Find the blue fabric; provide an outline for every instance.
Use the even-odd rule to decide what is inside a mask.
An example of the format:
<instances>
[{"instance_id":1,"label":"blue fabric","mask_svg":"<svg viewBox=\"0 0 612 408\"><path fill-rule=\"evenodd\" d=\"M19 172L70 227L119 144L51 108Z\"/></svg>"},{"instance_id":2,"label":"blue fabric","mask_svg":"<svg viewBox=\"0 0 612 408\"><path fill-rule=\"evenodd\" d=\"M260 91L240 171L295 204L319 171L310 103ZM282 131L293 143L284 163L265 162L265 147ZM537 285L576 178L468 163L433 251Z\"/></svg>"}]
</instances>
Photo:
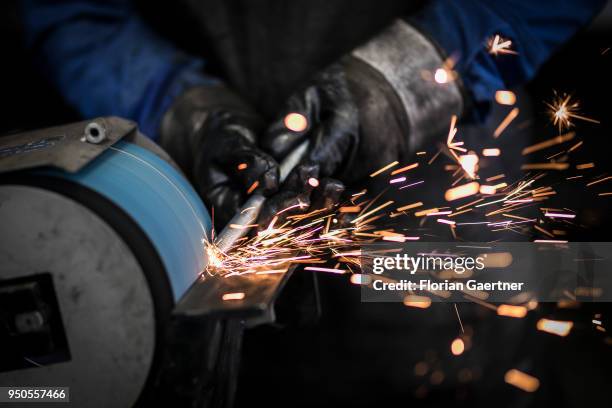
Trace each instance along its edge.
<instances>
[{"instance_id":1,"label":"blue fabric","mask_svg":"<svg viewBox=\"0 0 612 408\"><path fill-rule=\"evenodd\" d=\"M161 118L175 97L188 87L217 81L203 74L203 61L182 52L152 31L137 14L129 0L72 0L59 2L52 0L23 0L22 11L28 44L33 50L45 72L67 100L72 105L85 117L115 115L136 120L144 134L155 140Z\"/></svg>"},{"instance_id":2,"label":"blue fabric","mask_svg":"<svg viewBox=\"0 0 612 408\"><path fill-rule=\"evenodd\" d=\"M421 12L409 19L412 23L437 42L446 53L456 59L457 63L455 67L461 78L466 89L471 95L476 108L475 114L484 113L496 90L509 88L524 83L533 78L539 68L557 48L570 38L577 30L585 25L605 4L607 0L434 0L429 2ZM519 55L503 55L493 56L487 52L486 41L496 34L513 41L513 48Z\"/></svg>"},{"instance_id":3,"label":"blue fabric","mask_svg":"<svg viewBox=\"0 0 612 408\"><path fill-rule=\"evenodd\" d=\"M86 117L114 114L136 120L145 134L155 139L161 117L176 96L188 87L215 81L202 73L203 61L185 54L151 31L139 17L128 0L71 0L59 2L51 0L24 0L23 14L29 41L36 54L42 56L42 65L68 101ZM450 55L458 59L456 67L477 108L476 113L484 113L496 90L521 84L532 78L537 70L553 51L591 18L605 4L605 0L432 0L411 21L431 37ZM511 39L520 56L508 55L492 56L486 52L486 40L496 33Z\"/></svg>"}]
</instances>

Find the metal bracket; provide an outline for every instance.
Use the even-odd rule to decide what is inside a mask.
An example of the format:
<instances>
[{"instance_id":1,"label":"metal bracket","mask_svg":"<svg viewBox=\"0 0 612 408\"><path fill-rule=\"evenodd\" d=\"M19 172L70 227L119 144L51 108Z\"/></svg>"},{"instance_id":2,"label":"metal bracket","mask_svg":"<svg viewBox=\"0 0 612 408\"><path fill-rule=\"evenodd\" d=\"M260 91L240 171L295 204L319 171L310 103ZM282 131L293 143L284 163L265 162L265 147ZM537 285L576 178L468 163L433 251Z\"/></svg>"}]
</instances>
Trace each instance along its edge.
<instances>
[{"instance_id":1,"label":"metal bracket","mask_svg":"<svg viewBox=\"0 0 612 408\"><path fill-rule=\"evenodd\" d=\"M174 315L188 317L202 317L206 316L222 318L237 318L245 321L247 327L274 321L274 303L279 293L293 271L294 267L290 267L286 272L271 274L250 274L225 277L217 276L208 276L198 279L179 301L173 312ZM230 295L229 298L224 299L224 295Z\"/></svg>"},{"instance_id":2,"label":"metal bracket","mask_svg":"<svg viewBox=\"0 0 612 408\"><path fill-rule=\"evenodd\" d=\"M136 130L137 126L134 122L116 117L105 117L86 121L5 136L0 138L0 173L45 166L56 167L72 173L77 172L116 142Z\"/></svg>"}]
</instances>

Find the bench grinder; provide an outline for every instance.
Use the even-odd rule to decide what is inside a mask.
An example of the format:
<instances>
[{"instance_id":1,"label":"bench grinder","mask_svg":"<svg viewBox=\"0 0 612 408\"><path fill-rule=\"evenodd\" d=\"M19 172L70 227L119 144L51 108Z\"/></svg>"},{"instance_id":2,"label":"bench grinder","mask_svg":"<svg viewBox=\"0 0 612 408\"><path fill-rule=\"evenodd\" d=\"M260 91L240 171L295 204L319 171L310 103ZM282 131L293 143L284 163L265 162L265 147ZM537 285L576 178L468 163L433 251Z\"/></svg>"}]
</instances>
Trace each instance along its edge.
<instances>
[{"instance_id":1,"label":"bench grinder","mask_svg":"<svg viewBox=\"0 0 612 408\"><path fill-rule=\"evenodd\" d=\"M164 151L138 133L135 123L111 116L84 122L1 137L0 142L0 318L0 386L70 386L70 400L77 406L127 406L166 402L187 406L223 406L231 403L243 325L273 320L271 305L287 274L224 279L200 275L207 265L203 241L212 237L209 213L188 181ZM224 302L221 296L229 291L247 294L240 301ZM196 286L198 297L181 306L181 297Z\"/></svg>"}]
</instances>

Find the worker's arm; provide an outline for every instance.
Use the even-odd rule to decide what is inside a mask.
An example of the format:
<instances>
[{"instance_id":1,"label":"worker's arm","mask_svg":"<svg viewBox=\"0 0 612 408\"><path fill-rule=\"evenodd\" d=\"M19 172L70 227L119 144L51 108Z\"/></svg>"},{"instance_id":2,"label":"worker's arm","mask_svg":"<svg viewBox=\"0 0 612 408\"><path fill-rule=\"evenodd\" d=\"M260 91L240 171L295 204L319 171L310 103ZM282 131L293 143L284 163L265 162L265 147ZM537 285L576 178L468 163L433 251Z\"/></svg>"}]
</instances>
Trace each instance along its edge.
<instances>
[{"instance_id":1,"label":"worker's arm","mask_svg":"<svg viewBox=\"0 0 612 408\"><path fill-rule=\"evenodd\" d=\"M496 90L522 83L533 77L537 69L554 50L591 19L604 4L605 0L432 0L422 12L410 20L398 19L376 36L316 76L310 85L291 96L279 118L269 129L263 140L264 146L278 161L305 138L309 138L312 146L303 166L320 177L336 177L344 181L363 180L370 173L393 161L407 162L417 149L428 148L434 140L443 140L453 114L461 115L468 111L484 112ZM502 55L497 58L487 53L487 40L496 33L512 40L518 55ZM308 118L309 127L306 131L288 132L283 125L283 117L290 111L298 111ZM453 81L451 76L436 78L435 71L448 67L447 60L450 55L455 61L459 78ZM287 197L269 199L263 214L271 215L287 204Z\"/></svg>"},{"instance_id":2,"label":"worker's arm","mask_svg":"<svg viewBox=\"0 0 612 408\"><path fill-rule=\"evenodd\" d=\"M477 110L472 113L480 114L484 113L496 90L507 88L522 84L534 77L539 67L549 58L552 53L564 43L578 30L590 21L603 7L607 0L508 0L497 1L476 0L435 0L428 3L422 11L408 20L412 24L436 42L446 55L451 56L456 63L455 69L459 74L464 87ZM519 55L493 55L487 51L486 42L496 34L512 41L512 48Z\"/></svg>"},{"instance_id":3,"label":"worker's arm","mask_svg":"<svg viewBox=\"0 0 612 408\"><path fill-rule=\"evenodd\" d=\"M82 0L78 1L24 0L22 6L23 17L29 45L41 69L69 102L85 117L116 115L136 120L142 132L160 143L173 157L190 177L208 205L214 209L216 223L221 226L243 203L247 190L258 179L261 191L265 193L276 190L279 170L275 161L257 148L256 136L259 125L258 115L240 98L224 87L220 81L205 74L203 60L186 54L151 30L140 17L129 0Z\"/></svg>"},{"instance_id":4,"label":"worker's arm","mask_svg":"<svg viewBox=\"0 0 612 408\"><path fill-rule=\"evenodd\" d=\"M204 62L182 52L152 31L134 10L131 2L125 0L85 1L24 0L22 10L28 45L33 52L37 63L70 104L76 108L84 117L107 115L117 115L138 121L141 130L149 137L156 138L158 134L158 126L164 111L168 109L174 98L191 86L218 82L213 78L205 76L202 70Z\"/></svg>"}]
</instances>

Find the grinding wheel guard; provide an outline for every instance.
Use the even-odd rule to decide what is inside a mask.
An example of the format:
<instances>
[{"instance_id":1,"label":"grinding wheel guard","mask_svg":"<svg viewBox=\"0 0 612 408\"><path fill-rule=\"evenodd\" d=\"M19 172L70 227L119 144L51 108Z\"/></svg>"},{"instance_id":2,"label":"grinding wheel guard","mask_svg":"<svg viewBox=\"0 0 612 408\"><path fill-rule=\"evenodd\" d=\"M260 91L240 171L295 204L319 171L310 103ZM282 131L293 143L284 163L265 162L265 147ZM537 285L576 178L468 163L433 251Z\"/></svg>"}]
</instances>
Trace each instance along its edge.
<instances>
[{"instance_id":1,"label":"grinding wheel guard","mask_svg":"<svg viewBox=\"0 0 612 408\"><path fill-rule=\"evenodd\" d=\"M10 135L0 138L0 173L48 166L58 168L70 173L76 173L106 150L117 141L136 131L137 127L134 122L116 117L104 117L76 123Z\"/></svg>"}]
</instances>

